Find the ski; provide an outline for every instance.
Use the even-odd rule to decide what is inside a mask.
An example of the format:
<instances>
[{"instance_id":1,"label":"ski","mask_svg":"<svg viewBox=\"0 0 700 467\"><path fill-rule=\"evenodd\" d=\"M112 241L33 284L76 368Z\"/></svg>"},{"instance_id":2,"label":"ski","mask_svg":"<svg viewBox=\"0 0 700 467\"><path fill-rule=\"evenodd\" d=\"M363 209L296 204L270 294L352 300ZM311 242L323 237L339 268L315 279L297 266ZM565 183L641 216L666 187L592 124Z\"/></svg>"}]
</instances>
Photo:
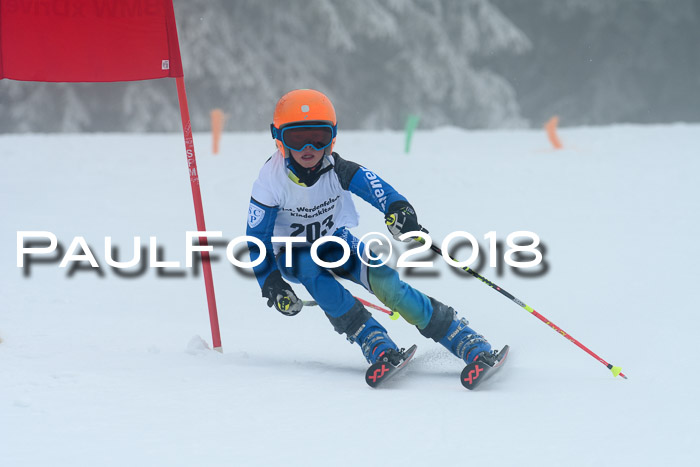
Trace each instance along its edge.
<instances>
[{"instance_id":1,"label":"ski","mask_svg":"<svg viewBox=\"0 0 700 467\"><path fill-rule=\"evenodd\" d=\"M480 356L474 361L465 366L461 373L461 381L463 386L468 389L473 390L496 372L506 361L509 351L509 346L505 345L491 360Z\"/></svg>"},{"instance_id":2,"label":"ski","mask_svg":"<svg viewBox=\"0 0 700 467\"><path fill-rule=\"evenodd\" d=\"M369 367L366 372L365 380L370 387L376 388L392 377L397 373L411 360L415 353L417 348L417 345L413 345L408 349L403 352L403 359L396 365L381 359Z\"/></svg>"}]
</instances>

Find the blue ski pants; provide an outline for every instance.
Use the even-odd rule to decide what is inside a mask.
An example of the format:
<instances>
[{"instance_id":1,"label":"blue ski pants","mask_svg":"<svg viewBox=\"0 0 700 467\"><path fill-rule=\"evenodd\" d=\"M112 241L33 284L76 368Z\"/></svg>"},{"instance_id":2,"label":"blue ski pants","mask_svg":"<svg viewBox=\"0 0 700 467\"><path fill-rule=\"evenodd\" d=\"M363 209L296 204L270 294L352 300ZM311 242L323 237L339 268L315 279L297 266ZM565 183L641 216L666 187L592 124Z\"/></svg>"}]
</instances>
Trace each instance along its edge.
<instances>
[{"instance_id":1,"label":"blue ski pants","mask_svg":"<svg viewBox=\"0 0 700 467\"><path fill-rule=\"evenodd\" d=\"M385 305L392 310L398 312L406 321L423 329L430 321L433 311L431 301L427 296L401 280L397 271L386 265L371 267L362 262L358 253L370 264L365 255L366 246L362 243L345 228L337 230L334 235L344 239L350 248L350 257L342 266L329 270L316 264L311 257L310 247L292 247L292 267L285 267L288 253L283 250L277 257L277 264L284 278L290 282L302 284L323 310L329 315L335 318L340 317L351 309L355 303L355 297L337 281L335 276L343 278L359 284L372 293ZM340 260L343 254L342 247L334 242L328 242L318 247L317 254L320 259L330 263Z\"/></svg>"}]
</instances>

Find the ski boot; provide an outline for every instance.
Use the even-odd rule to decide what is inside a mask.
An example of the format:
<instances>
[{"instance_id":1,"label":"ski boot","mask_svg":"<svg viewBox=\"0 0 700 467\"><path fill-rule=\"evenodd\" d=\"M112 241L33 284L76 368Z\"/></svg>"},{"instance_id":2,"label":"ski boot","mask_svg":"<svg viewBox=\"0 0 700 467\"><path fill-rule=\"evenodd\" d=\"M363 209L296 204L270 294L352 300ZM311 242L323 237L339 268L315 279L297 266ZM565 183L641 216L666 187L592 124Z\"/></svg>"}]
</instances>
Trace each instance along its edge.
<instances>
[{"instance_id":1,"label":"ski boot","mask_svg":"<svg viewBox=\"0 0 700 467\"><path fill-rule=\"evenodd\" d=\"M374 364L381 358L385 358L390 362L400 360L401 353L396 345L388 335L386 329L382 326L371 316L366 323L361 327L354 341L360 345L364 356L369 363Z\"/></svg>"},{"instance_id":2,"label":"ski boot","mask_svg":"<svg viewBox=\"0 0 700 467\"><path fill-rule=\"evenodd\" d=\"M369 386L375 388L386 381L406 365L413 356L416 350L415 344L407 350L397 348L396 344L389 338L386 331L374 318L370 318L363 326L360 330L356 340L361 347L364 355L367 360L371 365L367 370L365 376L365 380Z\"/></svg>"},{"instance_id":3,"label":"ski boot","mask_svg":"<svg viewBox=\"0 0 700 467\"><path fill-rule=\"evenodd\" d=\"M365 375L366 382L372 387L376 387L405 366L413 356L416 349L415 345L405 351L398 348L388 335L386 329L376 321L360 302L356 301L352 308L344 314L338 317L334 317L326 314L337 332L341 334L346 334L348 341L359 345L367 361L371 364Z\"/></svg>"},{"instance_id":4,"label":"ski boot","mask_svg":"<svg viewBox=\"0 0 700 467\"><path fill-rule=\"evenodd\" d=\"M433 313L429 322L425 328L418 330L426 337L431 338L445 347L453 354L468 364L475 359L483 352L490 352L491 346L482 335L478 334L468 326L468 321L464 318L458 319L457 314L454 309L430 297L433 308Z\"/></svg>"},{"instance_id":5,"label":"ski boot","mask_svg":"<svg viewBox=\"0 0 700 467\"><path fill-rule=\"evenodd\" d=\"M455 317L445 336L439 342L457 357L461 359L467 364L477 359L482 354L488 355L491 350L491 346L482 335L478 334L468 326L468 321L464 318L459 320Z\"/></svg>"}]
</instances>

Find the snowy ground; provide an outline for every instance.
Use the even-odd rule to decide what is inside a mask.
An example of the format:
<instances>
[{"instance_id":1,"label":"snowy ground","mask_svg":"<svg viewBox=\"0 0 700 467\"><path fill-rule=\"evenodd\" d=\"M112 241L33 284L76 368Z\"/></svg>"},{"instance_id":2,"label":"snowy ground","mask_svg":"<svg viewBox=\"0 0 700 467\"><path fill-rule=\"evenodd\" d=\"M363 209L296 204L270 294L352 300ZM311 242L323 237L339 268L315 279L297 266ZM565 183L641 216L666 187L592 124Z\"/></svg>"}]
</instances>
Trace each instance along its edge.
<instances>
[{"instance_id":1,"label":"snowy ground","mask_svg":"<svg viewBox=\"0 0 700 467\"><path fill-rule=\"evenodd\" d=\"M377 313L399 345L419 344L418 354L405 374L382 390L370 390L363 381L365 363L358 349L336 334L318 308L309 308L293 319L267 309L254 280L226 263L222 247L214 271L224 354L206 350L196 336L211 342L202 278L180 268L183 277L159 277L152 269L133 279L119 277L104 262L104 236L111 236L124 257L131 256L133 237L156 235L168 261L184 261L184 231L194 229L193 209L181 135L1 136L0 332L0 466L307 465L691 465L698 461L696 337L700 320L692 293L698 282L698 189L700 125L568 129L560 132L566 150L550 151L542 131L468 132L452 129L416 133L411 154L402 154L403 136L397 133L342 132L335 148L345 157L373 168L412 201L422 222L438 240L456 229L472 232L486 249L485 233L495 230L500 241L515 230L534 230L546 245L547 273L531 279L484 266L482 273L539 311L610 362L621 366L630 380L614 379L608 370L519 307L475 280L460 276L436 259L437 276L406 278L418 288L456 307L497 346L509 343L513 349L506 369L484 390L468 392L459 385L460 363L403 321L395 322ZM274 147L267 134L225 134L220 156L210 155L208 134L195 135L208 230L222 230L227 240L243 234L251 183ZM101 265L102 275L82 268L71 275L56 262L32 265L27 278L16 265L16 231L43 230L54 232L65 249L77 234L85 237ZM354 232L384 231L381 214L358 200L363 225ZM371 299L363 290L347 285L358 296Z\"/></svg>"}]
</instances>

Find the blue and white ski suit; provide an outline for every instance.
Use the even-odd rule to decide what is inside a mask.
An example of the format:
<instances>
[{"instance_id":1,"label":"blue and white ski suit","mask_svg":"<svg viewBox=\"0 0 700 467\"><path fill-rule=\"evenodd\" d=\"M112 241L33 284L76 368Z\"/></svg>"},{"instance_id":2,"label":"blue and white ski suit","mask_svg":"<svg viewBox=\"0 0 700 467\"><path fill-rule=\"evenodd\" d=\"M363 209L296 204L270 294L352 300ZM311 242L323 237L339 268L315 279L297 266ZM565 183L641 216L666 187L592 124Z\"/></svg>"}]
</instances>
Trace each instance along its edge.
<instances>
[{"instance_id":1,"label":"blue and white ski suit","mask_svg":"<svg viewBox=\"0 0 700 467\"><path fill-rule=\"evenodd\" d=\"M266 247L266 260L253 270L261 287L270 273L279 268L283 277L291 282L303 284L311 296L330 317L337 318L348 312L356 302L351 293L342 286L330 272L313 261L310 252L310 244L322 236L332 235L342 238L350 246L351 254L347 262L332 271L335 275L360 284L389 308L398 312L405 320L421 329L427 327L433 312L433 305L428 297L401 280L397 272L389 266L367 267L358 256L366 253L366 248L348 229L358 226L358 217L351 195L355 194L385 214L393 202L407 200L375 173L357 164L343 159L336 153L324 157L322 170L326 172L310 187L299 182L288 162L280 152L276 152L263 166L253 187L248 216L247 235L257 237ZM292 268L285 267L287 251L283 251L283 243L271 243L272 236L288 236L305 238L307 242L294 244L292 251ZM327 263L341 259L342 251L339 245L329 242L318 248L318 256ZM257 245L250 243L251 259L257 258L259 253Z\"/></svg>"}]
</instances>

